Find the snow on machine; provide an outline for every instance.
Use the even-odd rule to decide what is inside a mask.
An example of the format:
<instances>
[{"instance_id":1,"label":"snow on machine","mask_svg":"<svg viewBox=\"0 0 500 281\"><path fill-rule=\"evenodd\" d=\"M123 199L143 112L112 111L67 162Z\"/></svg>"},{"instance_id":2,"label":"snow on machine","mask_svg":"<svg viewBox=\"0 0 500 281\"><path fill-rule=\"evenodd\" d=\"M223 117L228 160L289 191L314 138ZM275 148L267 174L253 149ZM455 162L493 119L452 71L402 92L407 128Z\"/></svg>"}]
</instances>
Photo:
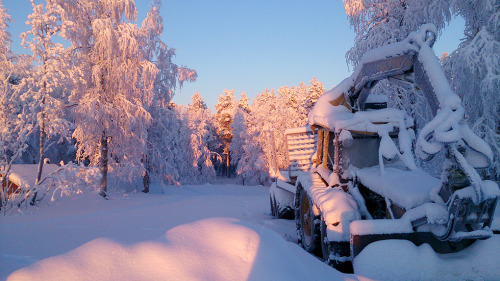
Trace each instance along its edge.
<instances>
[{"instance_id":1,"label":"snow on machine","mask_svg":"<svg viewBox=\"0 0 500 281\"><path fill-rule=\"evenodd\" d=\"M491 148L471 131L466 121L461 99L452 91L438 60L431 48L437 36L433 25L424 25L419 32L412 33L404 41L384 46L366 53L352 75L337 86L320 97L309 115L309 127L286 130L289 170L282 172L283 177L277 178L270 189L271 213L278 218L295 218L299 243L306 251L317 254L334 267L344 271L350 271L357 255L370 243L388 239L407 239L418 245L429 243L437 253L457 252L479 239L487 239L493 234L490 228L500 192L497 183L481 177L481 170L489 166L493 158ZM412 94L424 94L433 114L432 120L415 136L413 120L406 112L395 108L387 108L387 95L370 95L370 89L383 78L395 83L412 84L422 90ZM415 155L426 161L442 150L445 157L440 180L417 168Z\"/></svg>"}]
</instances>

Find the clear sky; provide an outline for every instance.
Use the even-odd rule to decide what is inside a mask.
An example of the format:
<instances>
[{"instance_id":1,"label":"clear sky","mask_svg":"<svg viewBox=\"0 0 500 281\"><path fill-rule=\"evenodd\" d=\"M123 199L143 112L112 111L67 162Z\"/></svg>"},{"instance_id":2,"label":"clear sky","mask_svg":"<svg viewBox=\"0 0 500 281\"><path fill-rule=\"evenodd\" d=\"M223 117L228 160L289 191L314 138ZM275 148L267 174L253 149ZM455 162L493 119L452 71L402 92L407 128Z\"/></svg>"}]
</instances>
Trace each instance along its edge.
<instances>
[{"instance_id":1,"label":"clear sky","mask_svg":"<svg viewBox=\"0 0 500 281\"><path fill-rule=\"evenodd\" d=\"M177 49L175 63L195 69L198 74L198 80L193 83L186 83L182 89L176 89L174 99L176 103L187 104L196 89L200 92L208 106L213 109L224 89L233 89L237 98L243 90L252 98L267 88L277 89L281 86L297 85L302 81L308 84L313 77L317 77L329 89L340 82L349 75L352 69L348 69L345 59L345 53L353 45L354 33L348 23L342 1L322 0L305 1L297 0L260 0L246 1L224 0L211 1L201 0L163 0L162 14L164 19L164 41L171 47ZM13 38L12 49L16 52L28 52L20 46L19 34L27 30L25 22L32 10L29 0L2 0L15 22L10 24L9 30ZM446 51L451 52L456 48L462 35L463 23L462 19L455 19L445 30L434 47L435 53L439 56ZM135 0L139 12L138 21L139 25L149 9L149 0Z\"/></svg>"}]
</instances>

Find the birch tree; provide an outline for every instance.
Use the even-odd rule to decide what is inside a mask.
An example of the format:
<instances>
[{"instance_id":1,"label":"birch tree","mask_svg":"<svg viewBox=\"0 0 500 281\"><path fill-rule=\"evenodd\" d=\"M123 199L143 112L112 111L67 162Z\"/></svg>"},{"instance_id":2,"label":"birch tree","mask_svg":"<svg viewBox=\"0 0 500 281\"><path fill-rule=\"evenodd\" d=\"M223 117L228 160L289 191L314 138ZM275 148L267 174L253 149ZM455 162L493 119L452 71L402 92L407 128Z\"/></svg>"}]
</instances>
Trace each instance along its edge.
<instances>
[{"instance_id":1,"label":"birch tree","mask_svg":"<svg viewBox=\"0 0 500 281\"><path fill-rule=\"evenodd\" d=\"M14 64L15 57L10 48L11 40L11 36L7 29L8 25L12 20L10 16L0 0L0 169L2 176L0 183L0 209L5 213L7 208L13 203L12 197L8 194L13 192L7 184L12 164L18 159L27 147L26 143L29 136L33 129L33 118L29 111L29 107L20 97L21 92L17 75L26 65L24 60L20 61Z\"/></svg>"},{"instance_id":2,"label":"birch tree","mask_svg":"<svg viewBox=\"0 0 500 281\"><path fill-rule=\"evenodd\" d=\"M150 114L144 107L143 100L151 100L152 89L157 70L154 64L146 59L140 49L145 33L135 24L137 11L133 0L110 1L94 0L85 1L71 0L56 0L66 13L66 20L72 21L71 27L67 29L66 36L71 42L74 53L75 66L81 73L82 81L69 98L79 105L75 109L75 122L76 128L73 134L78 146L77 155L79 159L89 159L91 164L100 164L102 176L99 194L106 198L109 154L113 162L129 168L128 172L129 176L134 172L143 171L141 161L144 151Z\"/></svg>"},{"instance_id":3,"label":"birch tree","mask_svg":"<svg viewBox=\"0 0 500 281\"><path fill-rule=\"evenodd\" d=\"M349 23L356 33L354 45L346 54L346 61L355 67L365 52L377 47L400 41L406 38L410 32L417 30L422 24L429 23L433 23L436 27L438 31L444 28L451 18L451 14L449 0L343 0Z\"/></svg>"},{"instance_id":4,"label":"birch tree","mask_svg":"<svg viewBox=\"0 0 500 281\"><path fill-rule=\"evenodd\" d=\"M180 111L170 103L177 86L182 87L184 82L194 82L197 77L196 71L185 67L180 67L174 63L175 49L169 47L161 38L163 31L163 19L160 13L161 9L161 1L154 0L141 28L145 34L144 43L142 47L145 58L154 63L158 70L155 77L150 100L145 100L146 109L153 120L147 130L147 141L146 150L143 156L145 167L143 180L144 184L144 193L149 191L150 174L161 181L170 184L177 184L179 180L179 170L178 163L182 158L176 159L183 152L179 150L183 142L180 138L180 132L182 124Z\"/></svg>"},{"instance_id":5,"label":"birch tree","mask_svg":"<svg viewBox=\"0 0 500 281\"><path fill-rule=\"evenodd\" d=\"M490 173L500 181L500 50L500 2L492 0L483 1L452 1L452 9L458 15L463 17L465 21L464 38L457 49L443 59L445 69L455 90L462 98L472 130L489 143L494 153L494 162L490 169Z\"/></svg>"},{"instance_id":6,"label":"birch tree","mask_svg":"<svg viewBox=\"0 0 500 281\"><path fill-rule=\"evenodd\" d=\"M65 80L72 76L66 55L66 51L63 45L59 43L54 43L53 39L57 36L65 36L66 26L72 22L62 20L64 12L60 6L49 0L45 6L41 4L38 5L32 0L33 13L29 15L26 24L30 26L31 30L21 34L22 44L32 52L32 59L35 65L24 81L28 90L23 94L23 99L30 101L30 107L36 117L36 122L39 133L39 162L35 183L37 187L41 177L48 140L55 135L68 136L70 132L70 124L65 118L64 108L67 91ZM31 201L31 205L36 201L36 191Z\"/></svg>"}]
</instances>

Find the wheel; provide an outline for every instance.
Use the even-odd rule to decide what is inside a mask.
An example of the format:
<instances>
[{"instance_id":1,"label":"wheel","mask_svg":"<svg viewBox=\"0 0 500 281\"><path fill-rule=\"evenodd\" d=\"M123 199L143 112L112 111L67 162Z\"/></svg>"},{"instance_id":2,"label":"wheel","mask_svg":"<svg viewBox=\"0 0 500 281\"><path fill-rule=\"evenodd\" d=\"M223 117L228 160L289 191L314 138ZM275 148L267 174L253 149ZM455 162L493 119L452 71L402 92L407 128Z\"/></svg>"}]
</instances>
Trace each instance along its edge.
<instances>
[{"instance_id":1,"label":"wheel","mask_svg":"<svg viewBox=\"0 0 500 281\"><path fill-rule=\"evenodd\" d=\"M321 256L320 238L320 229L319 225L320 217L319 215L315 215L313 209L313 205L309 197L303 188L299 185L297 189L297 193L295 205L295 217L297 229L298 243L300 245L308 252L312 253L318 256Z\"/></svg>"},{"instance_id":2,"label":"wheel","mask_svg":"<svg viewBox=\"0 0 500 281\"><path fill-rule=\"evenodd\" d=\"M273 194L270 194L270 205L271 215L274 217L278 216L277 215L276 208L276 204Z\"/></svg>"},{"instance_id":3,"label":"wheel","mask_svg":"<svg viewBox=\"0 0 500 281\"><path fill-rule=\"evenodd\" d=\"M350 260L338 261L343 259L334 259L334 257L343 257L348 260L350 256L350 242L333 242L328 240L327 233L327 225L323 217L321 217L320 232L320 237L321 247L323 259L328 265L344 273L353 273L352 264Z\"/></svg>"},{"instance_id":4,"label":"wheel","mask_svg":"<svg viewBox=\"0 0 500 281\"><path fill-rule=\"evenodd\" d=\"M293 205L293 193L288 192L276 187L273 183L270 190L270 202L271 214L275 217L279 219L294 219L294 211L292 207Z\"/></svg>"},{"instance_id":5,"label":"wheel","mask_svg":"<svg viewBox=\"0 0 500 281\"><path fill-rule=\"evenodd\" d=\"M290 220L294 219L294 213L293 209L288 206L282 207L284 206L280 206L277 202L276 204L277 216L275 216L279 219L285 219Z\"/></svg>"}]
</instances>

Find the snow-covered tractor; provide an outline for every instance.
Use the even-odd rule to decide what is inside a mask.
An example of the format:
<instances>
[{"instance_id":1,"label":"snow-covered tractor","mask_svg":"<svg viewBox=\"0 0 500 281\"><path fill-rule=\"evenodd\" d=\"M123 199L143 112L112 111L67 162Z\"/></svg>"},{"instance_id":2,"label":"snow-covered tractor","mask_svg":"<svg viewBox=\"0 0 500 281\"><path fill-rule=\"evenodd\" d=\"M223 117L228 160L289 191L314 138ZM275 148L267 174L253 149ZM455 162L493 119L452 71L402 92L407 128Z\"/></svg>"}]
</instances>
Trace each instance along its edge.
<instances>
[{"instance_id":1,"label":"snow-covered tractor","mask_svg":"<svg viewBox=\"0 0 500 281\"><path fill-rule=\"evenodd\" d=\"M310 113L308 127L287 130L286 135L288 150L289 169L276 179L270 190L272 214L280 218L295 218L299 244L307 251L319 255L332 266L344 271L350 271L357 255L370 243L390 239L407 239L418 245L428 243L438 253L447 253L461 250L479 239L488 239L492 234L490 228L500 192L497 183L486 179L482 170L489 166L493 158L491 149L485 142L473 133L467 124L461 100L451 89L438 60L431 48L436 38L433 25L424 25L419 32L415 32L402 42L387 45L366 53L352 75L331 90L321 96ZM387 107L388 96L369 94L374 85L382 79L401 84L411 85L421 90L411 93L424 95L433 114L432 119L415 136L413 119L403 110ZM415 156L426 161L441 151L445 158L440 178L433 177L417 166Z\"/></svg>"}]
</instances>

